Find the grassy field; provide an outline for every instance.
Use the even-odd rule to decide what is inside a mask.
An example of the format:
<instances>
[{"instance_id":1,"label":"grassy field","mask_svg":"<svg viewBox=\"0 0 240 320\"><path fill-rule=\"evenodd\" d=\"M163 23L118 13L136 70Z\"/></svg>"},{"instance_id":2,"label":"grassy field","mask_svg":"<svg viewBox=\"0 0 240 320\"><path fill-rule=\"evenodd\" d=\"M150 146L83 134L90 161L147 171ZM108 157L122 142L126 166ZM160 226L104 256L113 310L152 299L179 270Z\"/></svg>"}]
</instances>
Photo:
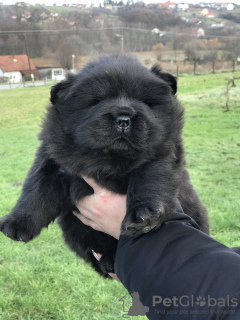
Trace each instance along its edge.
<instances>
[{"instance_id":1,"label":"grassy field","mask_svg":"<svg viewBox=\"0 0 240 320\"><path fill-rule=\"evenodd\" d=\"M122 302L118 301L128 292L116 281L102 279L65 247L61 237L61 233L56 224L52 224L49 228L44 230L39 237L27 244L14 242L0 234L0 320L48 320L121 319L123 312ZM229 104L230 112L223 112L226 99L224 94L226 82L232 74L222 73L213 75L185 76L179 78L179 98L186 109L185 118L184 139L187 157L187 165L191 175L192 181L201 199L208 209L212 236L227 245L232 246L240 245L240 199L239 195L240 185L240 168L239 164L240 154L240 79L237 87L231 89ZM38 144L37 137L40 121L49 98L49 87L31 87L19 89L0 90L0 215L6 215L13 206L21 190L21 184L33 159L35 150ZM146 319L141 316L137 319Z\"/></svg>"}]
</instances>

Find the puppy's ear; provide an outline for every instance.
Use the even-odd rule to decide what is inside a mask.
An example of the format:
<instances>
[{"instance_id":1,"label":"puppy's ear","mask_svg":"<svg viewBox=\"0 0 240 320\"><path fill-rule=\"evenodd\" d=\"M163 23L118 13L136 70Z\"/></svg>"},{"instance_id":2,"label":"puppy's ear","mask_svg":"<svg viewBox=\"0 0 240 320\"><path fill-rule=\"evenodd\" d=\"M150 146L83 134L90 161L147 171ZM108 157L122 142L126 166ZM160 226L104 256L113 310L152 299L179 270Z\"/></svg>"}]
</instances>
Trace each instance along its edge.
<instances>
[{"instance_id":1,"label":"puppy's ear","mask_svg":"<svg viewBox=\"0 0 240 320\"><path fill-rule=\"evenodd\" d=\"M59 98L66 97L67 91L71 86L73 82L74 78L75 80L75 75L71 74L67 74L67 76L66 80L64 80L51 87L51 91L50 98L51 103L54 104L58 101Z\"/></svg>"},{"instance_id":2,"label":"puppy's ear","mask_svg":"<svg viewBox=\"0 0 240 320\"><path fill-rule=\"evenodd\" d=\"M162 72L162 71L161 67L157 64L156 64L149 70L152 72L157 76L159 77L169 84L172 90L172 93L175 95L177 91L177 78L171 74Z\"/></svg>"}]
</instances>

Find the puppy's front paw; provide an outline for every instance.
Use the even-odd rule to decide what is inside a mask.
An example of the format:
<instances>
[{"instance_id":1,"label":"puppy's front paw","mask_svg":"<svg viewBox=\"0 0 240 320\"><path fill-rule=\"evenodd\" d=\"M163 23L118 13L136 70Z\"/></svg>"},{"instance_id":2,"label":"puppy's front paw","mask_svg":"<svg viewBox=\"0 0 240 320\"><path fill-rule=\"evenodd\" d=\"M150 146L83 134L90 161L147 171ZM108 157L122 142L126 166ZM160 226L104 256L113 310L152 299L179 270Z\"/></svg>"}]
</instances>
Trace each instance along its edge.
<instances>
[{"instance_id":1,"label":"puppy's front paw","mask_svg":"<svg viewBox=\"0 0 240 320\"><path fill-rule=\"evenodd\" d=\"M165 220L167 216L167 214L165 210L163 205L158 205L158 208L148 207L141 207L135 210L127 212L127 214L122 223L121 230L121 234L125 234L130 236L134 236L149 232L151 230L160 226Z\"/></svg>"},{"instance_id":2,"label":"puppy's front paw","mask_svg":"<svg viewBox=\"0 0 240 320\"><path fill-rule=\"evenodd\" d=\"M12 240L19 241L27 242L34 238L37 234L34 230L33 224L29 217L21 216L17 216L10 214L0 218L0 231L6 236L12 239Z\"/></svg>"}]
</instances>

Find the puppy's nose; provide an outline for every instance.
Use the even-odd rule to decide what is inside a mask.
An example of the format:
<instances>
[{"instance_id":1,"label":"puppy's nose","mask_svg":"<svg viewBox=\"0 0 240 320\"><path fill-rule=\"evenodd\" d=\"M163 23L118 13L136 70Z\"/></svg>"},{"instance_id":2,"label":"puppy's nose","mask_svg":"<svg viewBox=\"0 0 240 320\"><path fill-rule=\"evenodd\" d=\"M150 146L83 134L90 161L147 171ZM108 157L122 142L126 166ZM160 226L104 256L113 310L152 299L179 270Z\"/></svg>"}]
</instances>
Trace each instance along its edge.
<instances>
[{"instance_id":1,"label":"puppy's nose","mask_svg":"<svg viewBox=\"0 0 240 320\"><path fill-rule=\"evenodd\" d=\"M126 129L130 126L131 122L131 120L129 116L124 115L120 115L116 117L115 122L117 124L118 128L125 129Z\"/></svg>"}]
</instances>

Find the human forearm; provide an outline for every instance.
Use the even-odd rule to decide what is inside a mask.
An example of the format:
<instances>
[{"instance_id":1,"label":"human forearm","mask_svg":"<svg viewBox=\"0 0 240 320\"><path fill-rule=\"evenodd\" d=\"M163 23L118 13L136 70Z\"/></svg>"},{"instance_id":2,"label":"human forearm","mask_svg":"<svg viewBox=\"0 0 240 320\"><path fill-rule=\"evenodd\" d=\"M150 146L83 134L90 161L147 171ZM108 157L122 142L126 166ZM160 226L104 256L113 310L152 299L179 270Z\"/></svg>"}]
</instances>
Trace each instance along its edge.
<instances>
[{"instance_id":1,"label":"human forearm","mask_svg":"<svg viewBox=\"0 0 240 320\"><path fill-rule=\"evenodd\" d=\"M213 319L240 319L239 301L240 293L240 276L239 272L240 266L240 256L228 248L198 230L195 222L179 210L172 215L163 225L160 229L156 230L135 238L130 238L126 236L121 236L119 242L115 263L115 271L118 277L129 292L138 292L142 304L150 309L146 315L151 319Z\"/></svg>"}]
</instances>

